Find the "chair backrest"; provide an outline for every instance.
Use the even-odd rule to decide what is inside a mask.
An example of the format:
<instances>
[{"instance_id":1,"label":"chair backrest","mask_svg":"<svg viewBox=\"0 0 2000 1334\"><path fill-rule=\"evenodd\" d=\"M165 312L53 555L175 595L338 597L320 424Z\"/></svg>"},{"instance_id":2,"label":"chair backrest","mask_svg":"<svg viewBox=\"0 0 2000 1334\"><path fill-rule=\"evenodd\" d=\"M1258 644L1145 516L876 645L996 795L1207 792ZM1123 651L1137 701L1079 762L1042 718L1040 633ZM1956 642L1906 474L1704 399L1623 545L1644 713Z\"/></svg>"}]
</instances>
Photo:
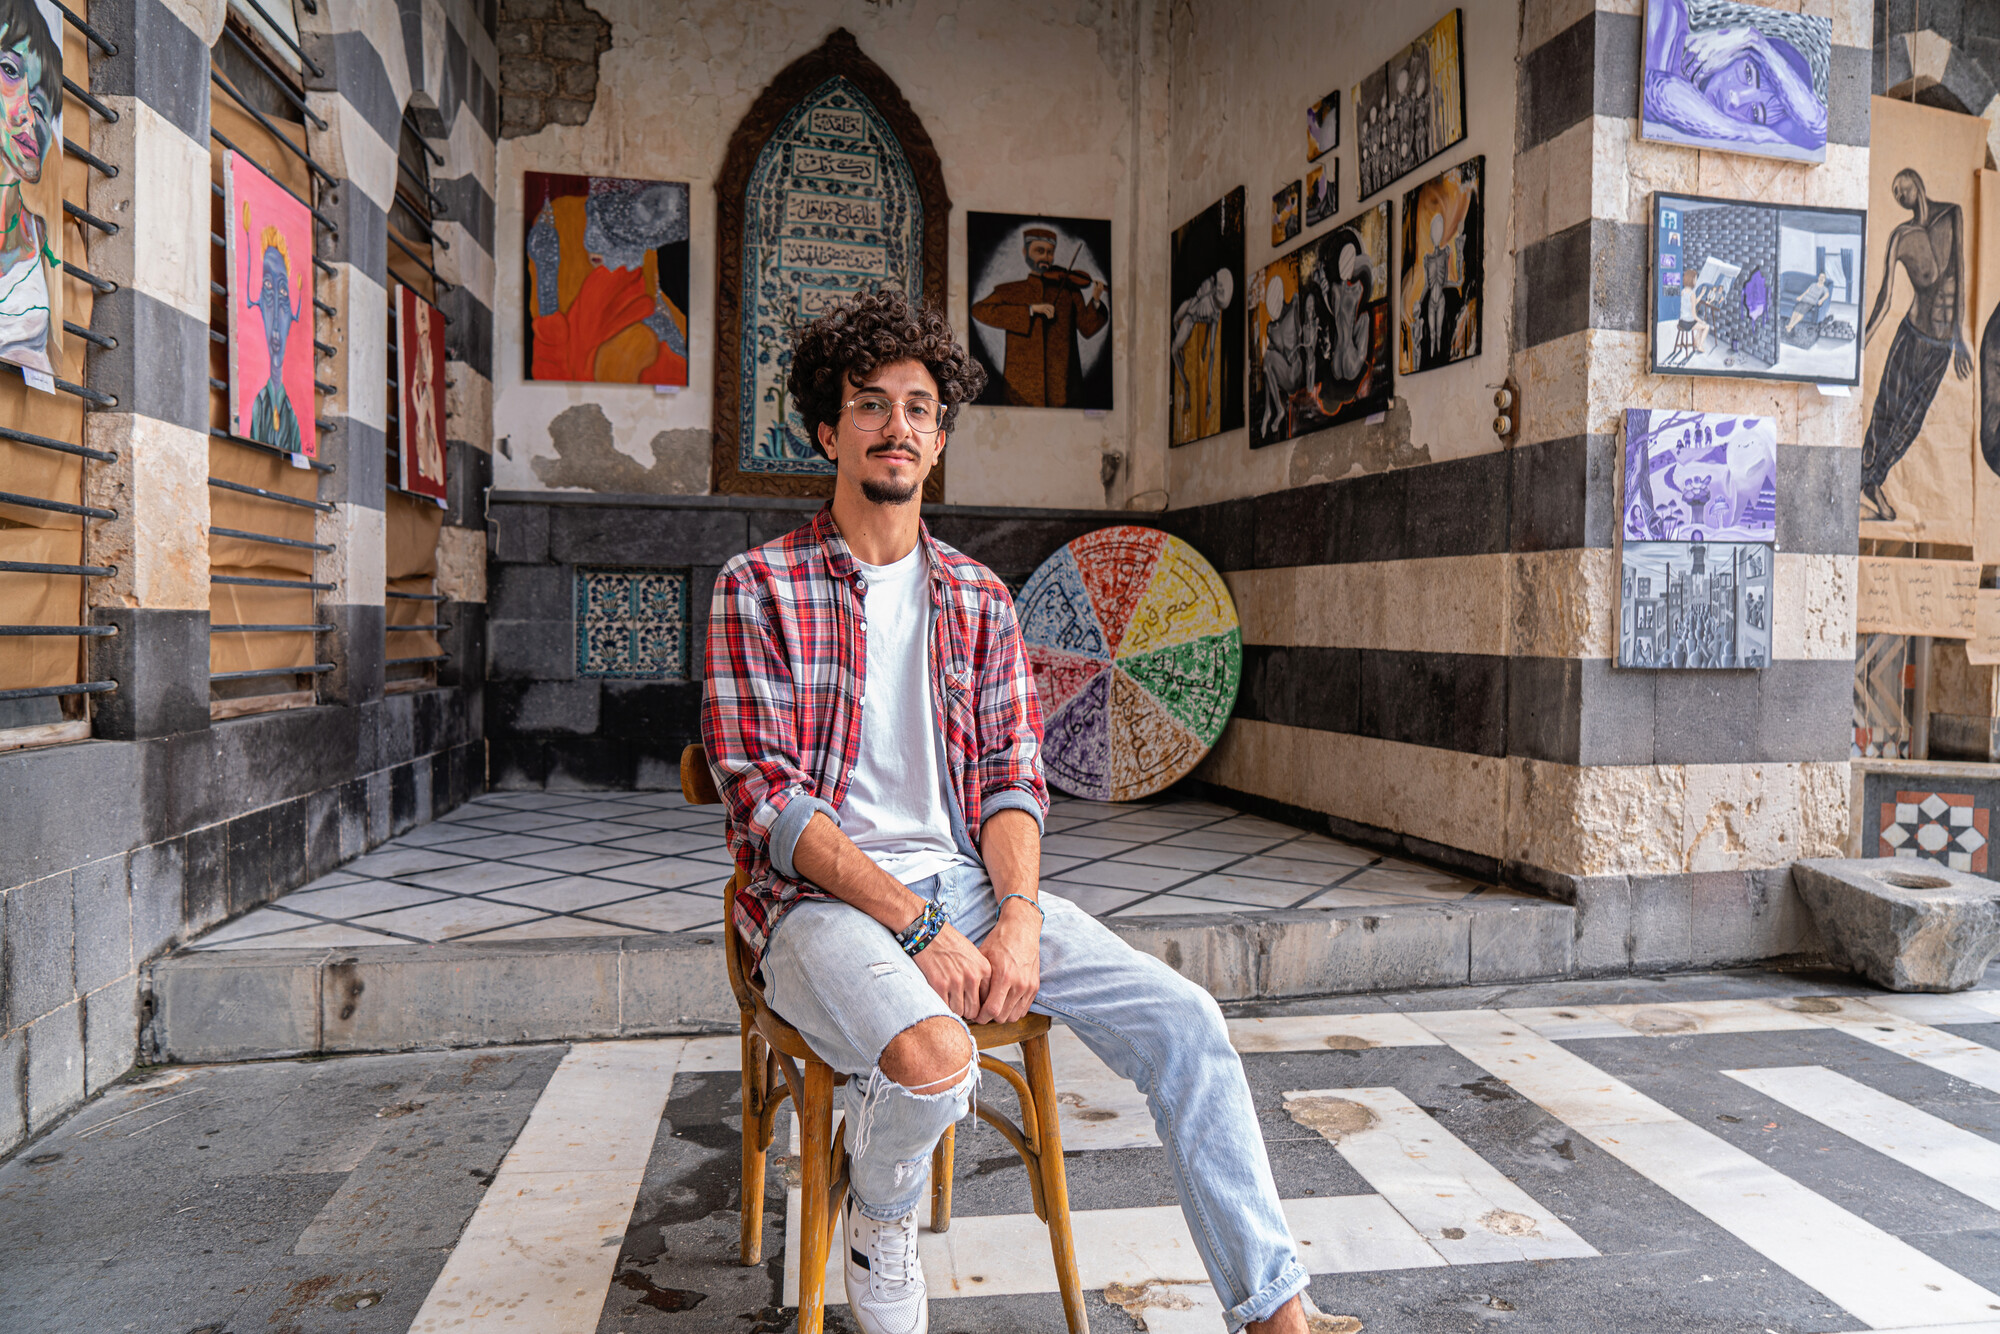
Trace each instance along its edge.
<instances>
[{"instance_id":1,"label":"chair backrest","mask_svg":"<svg viewBox=\"0 0 2000 1334\"><path fill-rule=\"evenodd\" d=\"M725 894L725 912L726 958L729 981L741 1011L748 1013L755 1007L749 979L750 970L746 944L734 925L737 894L748 884L748 875L739 866L731 877ZM692 805L718 805L722 800L706 758L705 748L697 742L685 747L681 756L680 773L684 798Z\"/></svg>"}]
</instances>

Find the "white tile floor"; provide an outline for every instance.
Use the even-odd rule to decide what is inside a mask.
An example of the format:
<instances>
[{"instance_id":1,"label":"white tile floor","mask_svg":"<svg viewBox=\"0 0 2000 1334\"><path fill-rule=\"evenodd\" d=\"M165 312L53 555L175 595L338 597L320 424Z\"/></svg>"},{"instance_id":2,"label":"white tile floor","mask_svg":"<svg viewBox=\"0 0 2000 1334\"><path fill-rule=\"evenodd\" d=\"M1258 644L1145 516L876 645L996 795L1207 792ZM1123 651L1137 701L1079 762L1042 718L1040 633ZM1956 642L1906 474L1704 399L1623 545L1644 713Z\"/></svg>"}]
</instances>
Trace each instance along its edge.
<instances>
[{"instance_id":1,"label":"white tile floor","mask_svg":"<svg viewBox=\"0 0 2000 1334\"><path fill-rule=\"evenodd\" d=\"M718 807L689 807L677 792L601 793L509 792L486 795L195 941L196 950L535 939L720 930L721 895L731 870ZM1500 890L1210 803L1172 800L1116 805L1054 796L1044 844L1044 886L1101 917L1373 906L1509 895Z\"/></svg>"}]
</instances>

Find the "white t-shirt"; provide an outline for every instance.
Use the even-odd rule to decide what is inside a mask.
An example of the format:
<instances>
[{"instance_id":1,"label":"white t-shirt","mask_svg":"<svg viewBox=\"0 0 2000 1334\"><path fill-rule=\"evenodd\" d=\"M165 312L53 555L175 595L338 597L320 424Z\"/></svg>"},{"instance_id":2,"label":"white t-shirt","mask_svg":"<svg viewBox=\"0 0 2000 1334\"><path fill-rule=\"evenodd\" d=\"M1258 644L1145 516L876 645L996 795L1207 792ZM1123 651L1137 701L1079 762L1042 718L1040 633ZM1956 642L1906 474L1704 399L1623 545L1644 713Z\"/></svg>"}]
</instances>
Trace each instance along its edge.
<instances>
[{"instance_id":1,"label":"white t-shirt","mask_svg":"<svg viewBox=\"0 0 2000 1334\"><path fill-rule=\"evenodd\" d=\"M892 565L876 566L856 561L868 588L863 600L867 643L859 752L841 810L842 831L884 870L907 885L935 874L950 865L967 862L954 843L941 764L941 737L932 707L929 637L932 608L929 572L921 544Z\"/></svg>"}]
</instances>

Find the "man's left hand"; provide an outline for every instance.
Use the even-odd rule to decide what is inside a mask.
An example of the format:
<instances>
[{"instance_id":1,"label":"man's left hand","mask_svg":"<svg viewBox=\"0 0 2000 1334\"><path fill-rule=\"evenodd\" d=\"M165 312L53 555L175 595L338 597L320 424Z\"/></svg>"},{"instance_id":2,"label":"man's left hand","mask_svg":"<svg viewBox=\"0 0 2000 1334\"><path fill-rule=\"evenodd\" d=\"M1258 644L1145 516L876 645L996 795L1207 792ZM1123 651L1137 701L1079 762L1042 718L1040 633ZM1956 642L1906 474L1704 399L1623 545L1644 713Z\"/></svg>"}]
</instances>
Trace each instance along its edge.
<instances>
[{"instance_id":1,"label":"man's left hand","mask_svg":"<svg viewBox=\"0 0 2000 1334\"><path fill-rule=\"evenodd\" d=\"M1014 1022L1025 1016L1039 989L1040 914L1026 904L1016 901L1003 905L1000 920L980 946L991 967L979 1013L972 1023Z\"/></svg>"}]
</instances>

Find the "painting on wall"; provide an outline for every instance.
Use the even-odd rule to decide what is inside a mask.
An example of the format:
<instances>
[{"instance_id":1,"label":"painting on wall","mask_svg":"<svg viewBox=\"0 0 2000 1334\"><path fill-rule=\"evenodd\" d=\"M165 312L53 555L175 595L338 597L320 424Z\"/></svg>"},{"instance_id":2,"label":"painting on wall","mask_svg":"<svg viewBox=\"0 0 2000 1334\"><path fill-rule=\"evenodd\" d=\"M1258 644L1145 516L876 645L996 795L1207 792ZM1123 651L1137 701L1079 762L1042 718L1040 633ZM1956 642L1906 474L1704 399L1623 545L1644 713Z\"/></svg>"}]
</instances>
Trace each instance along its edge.
<instances>
[{"instance_id":1,"label":"painting on wall","mask_svg":"<svg viewBox=\"0 0 2000 1334\"><path fill-rule=\"evenodd\" d=\"M1398 317L1398 370L1405 374L1427 370L1480 355L1483 307L1483 155L1441 173L1404 194Z\"/></svg>"},{"instance_id":2,"label":"painting on wall","mask_svg":"<svg viewBox=\"0 0 2000 1334\"><path fill-rule=\"evenodd\" d=\"M1860 307L1865 287L1865 214L1860 210L1790 206L1662 193L1652 196L1653 271L1650 370L1657 374L1703 375L1854 385L1861 381Z\"/></svg>"},{"instance_id":3,"label":"painting on wall","mask_svg":"<svg viewBox=\"0 0 2000 1334\"><path fill-rule=\"evenodd\" d=\"M1978 396L1978 449L1973 465L1975 477L1973 558L1983 564L2000 563L2000 171L1981 170L1977 174L1978 209L1977 213L1978 257L1975 320Z\"/></svg>"},{"instance_id":4,"label":"painting on wall","mask_svg":"<svg viewBox=\"0 0 2000 1334\"><path fill-rule=\"evenodd\" d=\"M1622 534L1628 542L1671 541L1775 541L1776 493L1776 427L1774 419L1673 409L1626 409Z\"/></svg>"},{"instance_id":5,"label":"painting on wall","mask_svg":"<svg viewBox=\"0 0 2000 1334\"><path fill-rule=\"evenodd\" d=\"M527 379L543 381L584 381L684 386L688 381L689 189L685 183L529 172L524 176L526 231Z\"/></svg>"},{"instance_id":6,"label":"painting on wall","mask_svg":"<svg viewBox=\"0 0 2000 1334\"><path fill-rule=\"evenodd\" d=\"M1766 668L1771 660L1773 547L1766 543L1693 542L1627 542L1622 547L1619 666L1650 669Z\"/></svg>"},{"instance_id":7,"label":"painting on wall","mask_svg":"<svg viewBox=\"0 0 2000 1334\"><path fill-rule=\"evenodd\" d=\"M1390 349L1390 204L1385 200L1251 274L1245 305L1249 320L1249 410L1252 447L1271 445L1318 429L1386 411L1394 391Z\"/></svg>"},{"instance_id":8,"label":"painting on wall","mask_svg":"<svg viewBox=\"0 0 2000 1334\"><path fill-rule=\"evenodd\" d=\"M1245 189L1238 187L1172 233L1170 268L1171 332L1169 442L1173 447L1243 426Z\"/></svg>"},{"instance_id":9,"label":"painting on wall","mask_svg":"<svg viewBox=\"0 0 2000 1334\"><path fill-rule=\"evenodd\" d=\"M398 373L399 390L398 415L400 477L398 483L406 491L430 497L443 506L446 492L446 427L445 326L442 312L405 285L395 285L396 300Z\"/></svg>"},{"instance_id":10,"label":"painting on wall","mask_svg":"<svg viewBox=\"0 0 2000 1334\"><path fill-rule=\"evenodd\" d=\"M1971 545L1974 541L1973 449L1979 426L1979 384L1972 373L1972 252L1978 171L1986 161L1986 121L1890 98L1871 99L1869 216L1875 222L1866 246L1871 265L1862 335L1866 347L1863 405L1868 417L1862 452L1859 512L1861 538Z\"/></svg>"},{"instance_id":11,"label":"painting on wall","mask_svg":"<svg viewBox=\"0 0 2000 1334\"><path fill-rule=\"evenodd\" d=\"M966 216L971 339L969 349L987 372L988 382L976 402L996 406L1067 408L1106 411L1112 407L1111 331L1108 298L1112 266L1110 221L1045 215L968 212Z\"/></svg>"},{"instance_id":12,"label":"painting on wall","mask_svg":"<svg viewBox=\"0 0 2000 1334\"><path fill-rule=\"evenodd\" d=\"M1466 138L1462 53L1462 10L1455 8L1352 90L1359 171L1358 198L1365 199Z\"/></svg>"},{"instance_id":13,"label":"painting on wall","mask_svg":"<svg viewBox=\"0 0 2000 1334\"><path fill-rule=\"evenodd\" d=\"M1331 218L1338 210L1338 159L1308 169L1304 190L1304 222L1307 227L1314 227Z\"/></svg>"},{"instance_id":14,"label":"painting on wall","mask_svg":"<svg viewBox=\"0 0 2000 1334\"><path fill-rule=\"evenodd\" d=\"M242 154L225 152L226 258L229 276L229 410L232 433L293 454L317 457L314 387L312 220L307 208Z\"/></svg>"},{"instance_id":15,"label":"painting on wall","mask_svg":"<svg viewBox=\"0 0 2000 1334\"><path fill-rule=\"evenodd\" d=\"M1647 0L1645 62L1641 100L1641 138L1700 148L1815 162L1825 161L1833 20L1732 0Z\"/></svg>"},{"instance_id":16,"label":"painting on wall","mask_svg":"<svg viewBox=\"0 0 2000 1334\"><path fill-rule=\"evenodd\" d=\"M1272 195L1271 222L1271 243L1274 248L1282 246L1298 235L1301 229L1301 183L1295 180L1287 184Z\"/></svg>"},{"instance_id":17,"label":"painting on wall","mask_svg":"<svg viewBox=\"0 0 2000 1334\"><path fill-rule=\"evenodd\" d=\"M1328 94L1307 110L1307 161L1316 161L1339 145L1339 121L1340 95L1337 90Z\"/></svg>"},{"instance_id":18,"label":"painting on wall","mask_svg":"<svg viewBox=\"0 0 2000 1334\"><path fill-rule=\"evenodd\" d=\"M934 144L894 81L861 50L851 31L836 29L822 44L782 69L760 93L732 134L715 186L717 211L712 476L718 494L830 496L833 468L810 441L788 390L790 328L857 294L891 286L936 309L946 301L951 204ZM924 499L943 499L946 465L942 459L925 481Z\"/></svg>"},{"instance_id":19,"label":"painting on wall","mask_svg":"<svg viewBox=\"0 0 2000 1334\"><path fill-rule=\"evenodd\" d=\"M48 0L14 0L0 17L0 43L17 63L0 82L0 99L9 115L10 134L0 149L0 190L8 190L18 214L9 216L6 242L0 251L0 359L46 376L58 372L63 348L62 216L63 104L63 21L59 7Z\"/></svg>"}]
</instances>

